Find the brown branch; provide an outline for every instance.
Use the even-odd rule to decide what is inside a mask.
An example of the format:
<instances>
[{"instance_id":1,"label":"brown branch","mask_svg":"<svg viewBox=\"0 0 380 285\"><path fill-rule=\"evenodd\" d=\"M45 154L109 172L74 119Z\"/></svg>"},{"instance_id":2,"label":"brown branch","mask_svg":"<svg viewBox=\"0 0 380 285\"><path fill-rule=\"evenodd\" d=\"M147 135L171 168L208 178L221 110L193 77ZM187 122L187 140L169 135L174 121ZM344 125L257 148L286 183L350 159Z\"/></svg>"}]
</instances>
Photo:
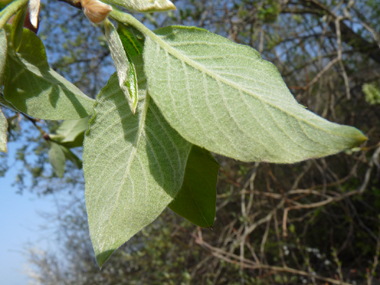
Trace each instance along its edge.
<instances>
[{"instance_id":1,"label":"brown branch","mask_svg":"<svg viewBox=\"0 0 380 285\"><path fill-rule=\"evenodd\" d=\"M359 52L366 54L372 59L378 63L380 63L380 50L378 44L374 42L369 42L365 39L356 33L342 21L340 24L340 29L342 41L348 45L358 49ZM330 21L329 26L336 33L336 29L335 20L339 17L326 6L316 0L301 0L301 4L306 8L316 10L311 14L316 14L320 16L324 14L332 17L334 21Z\"/></svg>"},{"instance_id":2,"label":"brown branch","mask_svg":"<svg viewBox=\"0 0 380 285\"><path fill-rule=\"evenodd\" d=\"M346 285L350 285L350 284L342 281L320 276L315 274L311 274L307 272L287 267L282 267L267 265L261 263L259 264L251 260L245 259L241 259L241 257L218 248L213 247L202 239L200 239L194 234L195 242L204 248L210 251L212 255L229 263L234 264L238 264L244 268L251 269L261 269L270 270L278 272L284 272L304 276L309 278L313 278L334 284L341 285L339 284Z\"/></svg>"}]
</instances>

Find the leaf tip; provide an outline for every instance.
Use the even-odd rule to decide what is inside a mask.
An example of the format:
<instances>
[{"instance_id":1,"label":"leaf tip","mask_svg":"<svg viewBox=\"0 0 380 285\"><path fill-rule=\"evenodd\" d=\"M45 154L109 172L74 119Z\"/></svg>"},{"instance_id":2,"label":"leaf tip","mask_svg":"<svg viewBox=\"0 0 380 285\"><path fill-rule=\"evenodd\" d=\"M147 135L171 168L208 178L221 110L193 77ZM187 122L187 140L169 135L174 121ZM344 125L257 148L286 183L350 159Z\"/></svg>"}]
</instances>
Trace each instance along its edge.
<instances>
[{"instance_id":1,"label":"leaf tip","mask_svg":"<svg viewBox=\"0 0 380 285\"><path fill-rule=\"evenodd\" d=\"M96 261L100 269L101 269L104 264L109 258L115 250L108 250L104 251L98 254L96 254Z\"/></svg>"}]
</instances>

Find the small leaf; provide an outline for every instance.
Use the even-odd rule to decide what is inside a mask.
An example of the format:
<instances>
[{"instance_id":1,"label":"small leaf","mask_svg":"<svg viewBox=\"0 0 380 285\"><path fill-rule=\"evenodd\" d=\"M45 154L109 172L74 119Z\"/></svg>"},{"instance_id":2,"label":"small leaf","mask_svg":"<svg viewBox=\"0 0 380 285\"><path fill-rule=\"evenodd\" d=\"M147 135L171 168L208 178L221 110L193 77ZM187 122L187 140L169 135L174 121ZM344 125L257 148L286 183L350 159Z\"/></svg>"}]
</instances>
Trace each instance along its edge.
<instances>
[{"instance_id":1,"label":"small leaf","mask_svg":"<svg viewBox=\"0 0 380 285\"><path fill-rule=\"evenodd\" d=\"M179 27L167 27L156 31L157 35L146 36L144 50L145 70L148 80L150 94L168 122L188 141L216 153L244 161L263 161L279 163L292 163L311 158L327 156L358 145L367 139L360 131L352 127L344 126L329 122L302 107L291 94L274 65L262 59L257 51L247 46L240 45L202 29L201 28Z\"/></svg>"},{"instance_id":2,"label":"small leaf","mask_svg":"<svg viewBox=\"0 0 380 285\"><path fill-rule=\"evenodd\" d=\"M144 36L136 30L134 29L130 26L128 27L118 22L118 26L117 31L118 33L126 53L130 55L130 57L133 57L142 54L144 42Z\"/></svg>"},{"instance_id":3,"label":"small leaf","mask_svg":"<svg viewBox=\"0 0 380 285\"><path fill-rule=\"evenodd\" d=\"M92 115L94 100L88 97L71 83L50 68L47 62L44 46L39 38L32 32L27 29L23 29L23 39L18 52L14 52L12 46L9 45L9 38L8 39L8 46L7 61L5 70L4 93L5 99L10 102L19 110L33 117L42 119L57 120L78 119ZM7 24L5 28L9 36L10 28Z\"/></svg>"},{"instance_id":4,"label":"small leaf","mask_svg":"<svg viewBox=\"0 0 380 285\"><path fill-rule=\"evenodd\" d=\"M7 39L6 34L4 29L1 29L0 32L0 88L3 84L4 72L5 64L6 66L7 50Z\"/></svg>"},{"instance_id":5,"label":"small leaf","mask_svg":"<svg viewBox=\"0 0 380 285\"><path fill-rule=\"evenodd\" d=\"M65 161L66 163L64 151L61 146L51 141L49 143L50 147L49 152L49 161L52 166L54 171L57 175L58 177L62 178L64 174L65 168Z\"/></svg>"},{"instance_id":6,"label":"small leaf","mask_svg":"<svg viewBox=\"0 0 380 285\"><path fill-rule=\"evenodd\" d=\"M171 1L167 0L107 0L108 3L121 6L121 7L137 12L160 12L172 10L176 10L175 6Z\"/></svg>"},{"instance_id":7,"label":"small leaf","mask_svg":"<svg viewBox=\"0 0 380 285\"><path fill-rule=\"evenodd\" d=\"M16 108L9 102L4 99L3 94L0 93L0 105L1 105L10 109L15 112L19 112L21 111L17 110L17 108Z\"/></svg>"},{"instance_id":8,"label":"small leaf","mask_svg":"<svg viewBox=\"0 0 380 285\"><path fill-rule=\"evenodd\" d=\"M0 107L0 151L3 152L7 152L7 136L8 124L7 120L2 111Z\"/></svg>"},{"instance_id":9,"label":"small leaf","mask_svg":"<svg viewBox=\"0 0 380 285\"><path fill-rule=\"evenodd\" d=\"M215 218L216 204L216 189L217 177L219 169L219 165L209 151L193 145L187 161L184 180L181 188L174 200L169 205L171 210L190 221L196 225L201 227L208 228L212 226Z\"/></svg>"},{"instance_id":10,"label":"small leaf","mask_svg":"<svg viewBox=\"0 0 380 285\"><path fill-rule=\"evenodd\" d=\"M116 69L120 87L124 93L128 101L132 113L135 113L137 107L138 89L137 77L135 68L133 62L124 49L123 44L115 28L112 23L108 20L104 21L105 29L105 34L111 53Z\"/></svg>"},{"instance_id":11,"label":"small leaf","mask_svg":"<svg viewBox=\"0 0 380 285\"><path fill-rule=\"evenodd\" d=\"M27 12L27 6L26 6L19 10L14 19L12 23L11 38L12 43L14 51L18 51L19 48L21 43L23 32L23 28Z\"/></svg>"},{"instance_id":12,"label":"small leaf","mask_svg":"<svg viewBox=\"0 0 380 285\"><path fill-rule=\"evenodd\" d=\"M129 108L128 102L119 86L117 78L114 74L96 98L95 115L90 120L84 143L83 164L84 174L86 183L85 188L86 204L90 233L98 265L102 265L116 249L151 222L164 210L177 194L182 185L187 159L191 148L190 144L186 141L166 122L146 90L146 83L141 56L134 58L139 80L139 104L134 116Z\"/></svg>"},{"instance_id":13,"label":"small leaf","mask_svg":"<svg viewBox=\"0 0 380 285\"><path fill-rule=\"evenodd\" d=\"M69 149L68 148L61 145L60 146L64 154L66 159L71 161L78 169L81 169L82 167L82 161Z\"/></svg>"},{"instance_id":14,"label":"small leaf","mask_svg":"<svg viewBox=\"0 0 380 285\"><path fill-rule=\"evenodd\" d=\"M56 131L55 130L56 134L50 135L50 138L57 141L62 145L66 147L71 148L78 147L83 145L84 133L87 128L88 120L89 122L89 117L88 117L77 120L69 120L63 121Z\"/></svg>"}]
</instances>

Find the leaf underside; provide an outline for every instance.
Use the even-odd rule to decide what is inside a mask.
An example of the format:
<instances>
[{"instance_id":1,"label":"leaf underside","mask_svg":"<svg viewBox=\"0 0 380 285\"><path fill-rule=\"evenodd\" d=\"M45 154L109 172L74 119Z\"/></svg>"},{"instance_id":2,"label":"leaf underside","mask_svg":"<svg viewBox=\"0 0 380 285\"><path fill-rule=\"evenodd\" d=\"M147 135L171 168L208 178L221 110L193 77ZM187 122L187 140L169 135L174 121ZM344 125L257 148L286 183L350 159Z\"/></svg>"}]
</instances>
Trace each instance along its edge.
<instances>
[{"instance_id":1,"label":"leaf underside","mask_svg":"<svg viewBox=\"0 0 380 285\"><path fill-rule=\"evenodd\" d=\"M7 50L7 39L6 34L4 29L0 30L0 88L3 84L4 70L6 64Z\"/></svg>"},{"instance_id":2,"label":"leaf underside","mask_svg":"<svg viewBox=\"0 0 380 285\"><path fill-rule=\"evenodd\" d=\"M229 40L199 28L173 26L156 30L157 37L146 37L144 51L145 70L148 80L150 94L168 122L188 141L214 152L243 161L264 161L278 163L290 163L330 155L355 146L367 139L358 129L332 123L314 114L298 104L288 89L274 65L262 59L258 53L252 48L234 43Z\"/></svg>"},{"instance_id":3,"label":"leaf underside","mask_svg":"<svg viewBox=\"0 0 380 285\"><path fill-rule=\"evenodd\" d=\"M54 171L57 175L58 177L62 178L64 174L66 161L64 152L60 145L53 142L49 142L50 146L49 153L49 161L52 166Z\"/></svg>"},{"instance_id":4,"label":"leaf underside","mask_svg":"<svg viewBox=\"0 0 380 285\"><path fill-rule=\"evenodd\" d=\"M135 116L131 113L128 103L123 93L120 89L116 75L112 76L107 84L98 95L95 108L95 114L91 120L85 137L83 159L83 165L86 184L85 191L90 233L98 265L102 266L112 253L125 242L144 227L150 223L163 211L176 195L182 184L187 158L190 151L191 145L180 136L164 119L159 110L146 92L146 80L142 71L142 62L136 65L139 81L139 102Z\"/></svg>"},{"instance_id":5,"label":"leaf underside","mask_svg":"<svg viewBox=\"0 0 380 285\"><path fill-rule=\"evenodd\" d=\"M187 161L184 180L181 188L174 200L169 205L170 209L179 215L185 218L198 226L206 228L212 227L215 218L216 204L216 187L219 165L209 151L193 145Z\"/></svg>"},{"instance_id":6,"label":"leaf underside","mask_svg":"<svg viewBox=\"0 0 380 285\"><path fill-rule=\"evenodd\" d=\"M130 57L125 49L124 50L123 44L116 29L111 22L107 19L104 23L105 29L105 34L114 63L119 81L119 84L129 103L132 113L135 113L137 106L138 92L138 88L137 77L134 65Z\"/></svg>"},{"instance_id":7,"label":"leaf underside","mask_svg":"<svg viewBox=\"0 0 380 285\"><path fill-rule=\"evenodd\" d=\"M5 70L4 93L5 99L10 102L19 110L35 118L55 120L76 119L86 117L92 114L94 100L88 97L84 94L76 87L49 67L47 61L44 47L40 39L32 32L27 29L23 29L22 41L17 54L9 45L7 62ZM9 26L6 26L6 30L10 30Z\"/></svg>"},{"instance_id":8,"label":"leaf underside","mask_svg":"<svg viewBox=\"0 0 380 285\"><path fill-rule=\"evenodd\" d=\"M172 10L176 10L176 8L172 2L168 0L114 0L107 0L106 2L111 4L118 5L129 10L131 10L137 12L160 12Z\"/></svg>"},{"instance_id":9,"label":"leaf underside","mask_svg":"<svg viewBox=\"0 0 380 285\"><path fill-rule=\"evenodd\" d=\"M79 147L83 145L84 133L87 128L88 120L89 122L89 116L81 119L75 120L69 120L63 121L54 134L49 136L53 139L57 141L62 145L69 148Z\"/></svg>"},{"instance_id":10,"label":"leaf underside","mask_svg":"<svg viewBox=\"0 0 380 285\"><path fill-rule=\"evenodd\" d=\"M0 31L0 88L1 88L3 81L4 68L6 63L7 49L7 40L6 35L4 29L3 29L1 30ZM2 111L0 107L0 151L3 152L7 152L7 134L8 124L7 120ZM2 97L0 94L0 99L2 99ZM2 100L0 100L1 104Z\"/></svg>"}]
</instances>

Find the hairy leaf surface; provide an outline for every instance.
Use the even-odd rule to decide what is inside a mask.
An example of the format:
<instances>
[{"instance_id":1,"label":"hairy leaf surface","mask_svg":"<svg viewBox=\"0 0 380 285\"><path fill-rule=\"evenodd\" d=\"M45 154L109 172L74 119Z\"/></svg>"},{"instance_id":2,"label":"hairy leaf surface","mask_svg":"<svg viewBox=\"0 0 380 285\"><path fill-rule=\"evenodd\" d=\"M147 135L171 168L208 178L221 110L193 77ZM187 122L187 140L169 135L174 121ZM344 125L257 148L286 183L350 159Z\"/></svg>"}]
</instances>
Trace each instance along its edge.
<instances>
[{"instance_id":1,"label":"hairy leaf surface","mask_svg":"<svg viewBox=\"0 0 380 285\"><path fill-rule=\"evenodd\" d=\"M146 91L146 80L142 71L142 62L136 66L139 80L139 102L136 114L132 114L127 101L119 86L117 76L113 75L97 97L94 117L90 121L85 138L83 159L84 167L86 204L91 237L97 261L100 267L116 249L144 227L150 223L163 211L176 195L182 184L188 155L192 146L180 136L165 120L149 95Z\"/></svg>"},{"instance_id":2,"label":"hairy leaf surface","mask_svg":"<svg viewBox=\"0 0 380 285\"><path fill-rule=\"evenodd\" d=\"M168 0L107 0L103 2L106 2L112 4L118 5L127 9L130 10L137 12L160 12L172 10L176 10L176 8L172 2Z\"/></svg>"},{"instance_id":3,"label":"hairy leaf surface","mask_svg":"<svg viewBox=\"0 0 380 285\"><path fill-rule=\"evenodd\" d=\"M60 145L54 142L49 142L50 146L49 153L49 161L52 166L54 171L57 175L58 177L62 178L64 174L66 161L64 152Z\"/></svg>"},{"instance_id":4,"label":"hairy leaf surface","mask_svg":"<svg viewBox=\"0 0 380 285\"><path fill-rule=\"evenodd\" d=\"M27 29L23 29L22 41L17 54L13 49L8 38L8 47L7 62L5 70L4 95L6 100L10 102L19 110L35 118L55 120L76 119L89 116L92 112L94 100L88 97L84 94L75 86L50 68L48 64L43 44L39 38L32 32ZM9 25L6 30L10 31Z\"/></svg>"},{"instance_id":5,"label":"hairy leaf surface","mask_svg":"<svg viewBox=\"0 0 380 285\"><path fill-rule=\"evenodd\" d=\"M0 151L3 152L7 152L7 134L8 124L7 120L2 111L0 107Z\"/></svg>"},{"instance_id":6,"label":"hairy leaf surface","mask_svg":"<svg viewBox=\"0 0 380 285\"><path fill-rule=\"evenodd\" d=\"M107 18L104 23L105 29L105 35L108 42L111 54L116 68L116 72L119 80L119 85L126 97L130 106L132 113L135 113L137 107L138 91L138 87L137 76L135 68L131 58L128 54L127 50L124 49L123 44L116 29L110 21Z\"/></svg>"},{"instance_id":7,"label":"hairy leaf surface","mask_svg":"<svg viewBox=\"0 0 380 285\"><path fill-rule=\"evenodd\" d=\"M333 154L352 147L366 140L365 136L355 128L331 123L307 110L296 102L274 65L262 59L258 53L252 48L234 43L229 40L199 28L179 27L167 27L156 31L157 36L146 37L144 51L145 69L152 98L170 124L187 140L211 151L243 161L264 161L280 163L290 163Z\"/></svg>"},{"instance_id":8,"label":"hairy leaf surface","mask_svg":"<svg viewBox=\"0 0 380 285\"><path fill-rule=\"evenodd\" d=\"M174 200L169 205L170 209L179 215L185 218L198 226L206 228L211 227L214 223L216 207L216 187L219 165L209 151L193 145L187 162L184 180L181 188Z\"/></svg>"},{"instance_id":9,"label":"hairy leaf surface","mask_svg":"<svg viewBox=\"0 0 380 285\"><path fill-rule=\"evenodd\" d=\"M56 134L50 135L51 139L58 141L60 144L70 148L82 146L83 145L84 133L87 128L88 120L89 122L89 117L88 117L77 120L69 120L63 121L56 131Z\"/></svg>"},{"instance_id":10,"label":"hairy leaf surface","mask_svg":"<svg viewBox=\"0 0 380 285\"><path fill-rule=\"evenodd\" d=\"M0 30L0 86L3 86L4 70L6 62L7 52L7 39L6 34L4 29Z\"/></svg>"}]
</instances>

